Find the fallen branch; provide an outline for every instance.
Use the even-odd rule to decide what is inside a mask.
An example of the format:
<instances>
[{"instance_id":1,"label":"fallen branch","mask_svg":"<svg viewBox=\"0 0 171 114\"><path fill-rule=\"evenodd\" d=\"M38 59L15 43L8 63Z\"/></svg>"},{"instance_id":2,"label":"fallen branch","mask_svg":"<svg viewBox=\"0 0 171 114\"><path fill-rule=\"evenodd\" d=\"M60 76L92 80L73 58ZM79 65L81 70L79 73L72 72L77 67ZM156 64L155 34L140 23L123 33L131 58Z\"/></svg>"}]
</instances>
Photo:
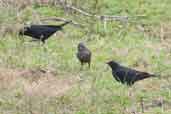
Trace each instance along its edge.
<instances>
[{"instance_id":1,"label":"fallen branch","mask_svg":"<svg viewBox=\"0 0 171 114\"><path fill-rule=\"evenodd\" d=\"M120 21L127 22L128 21L128 17L126 16L114 16L104 15L100 16L96 15L94 16L97 17L99 19L109 21L113 21L111 20L116 21Z\"/></svg>"},{"instance_id":2,"label":"fallen branch","mask_svg":"<svg viewBox=\"0 0 171 114\"><path fill-rule=\"evenodd\" d=\"M67 21L71 21L71 20L59 17L50 17L46 18L40 19L40 21L46 21L50 20L55 21L62 21L66 22ZM83 28L84 26L85 28L85 26L74 21L72 21L71 24L75 26Z\"/></svg>"},{"instance_id":3,"label":"fallen branch","mask_svg":"<svg viewBox=\"0 0 171 114\"><path fill-rule=\"evenodd\" d=\"M116 21L120 21L124 22L122 21L127 22L128 20L128 16L117 16L103 15L94 15L85 11L82 10L70 5L66 5L66 7L70 9L78 12L82 14L83 15L91 17L94 17L103 21L105 20L106 21L112 21L112 20Z\"/></svg>"},{"instance_id":4,"label":"fallen branch","mask_svg":"<svg viewBox=\"0 0 171 114\"><path fill-rule=\"evenodd\" d=\"M95 16L87 12L82 10L70 5L66 5L66 7L72 10L74 10L86 16L92 17Z\"/></svg>"}]
</instances>

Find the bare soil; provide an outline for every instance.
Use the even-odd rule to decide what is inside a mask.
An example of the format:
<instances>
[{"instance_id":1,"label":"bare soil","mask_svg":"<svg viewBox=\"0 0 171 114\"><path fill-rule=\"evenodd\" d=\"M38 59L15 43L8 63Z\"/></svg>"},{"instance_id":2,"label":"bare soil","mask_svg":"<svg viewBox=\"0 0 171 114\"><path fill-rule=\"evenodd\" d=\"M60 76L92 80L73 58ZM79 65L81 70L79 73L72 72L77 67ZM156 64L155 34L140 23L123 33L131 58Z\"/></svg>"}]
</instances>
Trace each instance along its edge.
<instances>
[{"instance_id":1,"label":"bare soil","mask_svg":"<svg viewBox=\"0 0 171 114\"><path fill-rule=\"evenodd\" d=\"M45 96L49 97L56 96L60 96L64 94L72 88L76 82L76 79L71 77L70 75L67 79L63 78L62 78L55 73L50 71L46 71L41 69L14 69L4 68L0 68L0 88L7 89L11 89L16 87L17 86L21 86L23 87L23 91L26 95L31 96Z\"/></svg>"}]
</instances>

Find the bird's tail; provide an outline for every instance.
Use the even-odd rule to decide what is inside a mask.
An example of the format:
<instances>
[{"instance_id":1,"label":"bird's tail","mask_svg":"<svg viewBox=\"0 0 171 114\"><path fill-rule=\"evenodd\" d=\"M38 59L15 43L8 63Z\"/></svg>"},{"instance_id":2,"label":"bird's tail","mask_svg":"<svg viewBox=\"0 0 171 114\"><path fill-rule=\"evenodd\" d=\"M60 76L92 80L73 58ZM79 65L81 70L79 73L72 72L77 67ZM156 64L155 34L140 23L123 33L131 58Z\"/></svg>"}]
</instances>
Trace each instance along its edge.
<instances>
[{"instance_id":1,"label":"bird's tail","mask_svg":"<svg viewBox=\"0 0 171 114\"><path fill-rule=\"evenodd\" d=\"M145 79L146 78L151 77L159 77L159 75L155 74L144 74Z\"/></svg>"},{"instance_id":2,"label":"bird's tail","mask_svg":"<svg viewBox=\"0 0 171 114\"><path fill-rule=\"evenodd\" d=\"M159 77L159 75L154 74L150 74L149 77Z\"/></svg>"},{"instance_id":3,"label":"bird's tail","mask_svg":"<svg viewBox=\"0 0 171 114\"><path fill-rule=\"evenodd\" d=\"M66 21L66 22L58 26L62 27L72 22L71 19L70 21Z\"/></svg>"},{"instance_id":4,"label":"bird's tail","mask_svg":"<svg viewBox=\"0 0 171 114\"><path fill-rule=\"evenodd\" d=\"M158 77L158 75L146 73L144 72L139 74L138 75L135 80L138 80L136 81L141 80L152 77Z\"/></svg>"}]
</instances>

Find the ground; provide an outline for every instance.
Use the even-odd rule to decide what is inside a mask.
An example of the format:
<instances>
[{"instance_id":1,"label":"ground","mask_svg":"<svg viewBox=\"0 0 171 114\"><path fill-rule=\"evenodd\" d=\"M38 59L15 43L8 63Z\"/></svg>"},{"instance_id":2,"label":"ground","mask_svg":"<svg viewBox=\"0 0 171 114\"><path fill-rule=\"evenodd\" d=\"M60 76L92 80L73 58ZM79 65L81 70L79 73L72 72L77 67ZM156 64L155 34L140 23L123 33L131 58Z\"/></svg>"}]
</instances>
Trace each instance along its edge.
<instances>
[{"instance_id":1,"label":"ground","mask_svg":"<svg viewBox=\"0 0 171 114\"><path fill-rule=\"evenodd\" d=\"M1 72L0 74L1 82L0 87L4 89L4 88L8 88L9 89L13 88L18 84L16 83L20 82L22 87L23 87L24 94L30 96L45 96L49 97L56 96L60 96L66 93L67 91L67 90L71 89L74 84L76 84L76 79L72 77L69 78L64 80L65 79L62 79L53 73L48 71L44 71L39 69L13 69L5 68L7 69L1 68L0 71Z\"/></svg>"},{"instance_id":2,"label":"ground","mask_svg":"<svg viewBox=\"0 0 171 114\"><path fill-rule=\"evenodd\" d=\"M26 5L19 2L5 4L0 6L0 55L0 113L5 114L92 114L171 114L171 101L170 103L171 93L170 77L171 67L171 47L170 45L171 25L170 21L171 17L171 4L170 0L121 0L101 0L97 3L94 1L85 0L83 1L72 1L75 6L93 14L103 15L113 15L128 16L128 23L124 23L119 21L108 21L104 29L104 23L99 20L79 14L78 12L70 11L66 12L61 6L52 4L43 6L30 3ZM26 36L22 37L18 36L18 30L26 24L32 23L41 24L57 24L61 22L49 21L44 22L39 20L48 17L60 17L72 20L84 26L83 28L71 24L64 27L64 32L58 32L47 40L45 46L38 42L29 42L30 38ZM126 86L119 83L112 77L111 69L105 63L110 60L114 60L125 66L139 70L155 74L160 76L143 80L136 83L131 87ZM77 47L78 43L83 41L92 52L92 66L90 69L85 65L83 70L79 70L81 66L76 57Z\"/></svg>"}]
</instances>

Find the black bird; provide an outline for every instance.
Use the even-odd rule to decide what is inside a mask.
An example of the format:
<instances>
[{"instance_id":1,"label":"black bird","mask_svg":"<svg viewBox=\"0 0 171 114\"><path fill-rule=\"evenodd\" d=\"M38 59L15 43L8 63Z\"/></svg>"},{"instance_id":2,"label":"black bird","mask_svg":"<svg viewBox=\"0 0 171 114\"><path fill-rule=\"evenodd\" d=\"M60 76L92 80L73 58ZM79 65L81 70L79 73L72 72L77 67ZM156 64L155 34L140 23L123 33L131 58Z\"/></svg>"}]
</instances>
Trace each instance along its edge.
<instances>
[{"instance_id":1,"label":"black bird","mask_svg":"<svg viewBox=\"0 0 171 114\"><path fill-rule=\"evenodd\" d=\"M32 37L34 39L42 41L44 44L46 40L57 31L59 31L63 30L63 26L64 26L70 23L72 21L68 21L60 25L32 25L25 27L21 30L20 29L19 35L26 35Z\"/></svg>"},{"instance_id":2,"label":"black bird","mask_svg":"<svg viewBox=\"0 0 171 114\"><path fill-rule=\"evenodd\" d=\"M122 66L116 62L114 61L110 61L106 63L110 66L112 70L112 74L113 76L117 81L123 83L121 84L125 84L129 86L133 85L136 81L142 80L146 78L153 77L155 77L155 75L144 72L142 72L132 69Z\"/></svg>"},{"instance_id":3,"label":"black bird","mask_svg":"<svg viewBox=\"0 0 171 114\"><path fill-rule=\"evenodd\" d=\"M81 69L83 67L84 63L88 63L90 69L91 59L91 51L81 42L80 44L79 42L77 49L78 47L77 57L81 63Z\"/></svg>"}]
</instances>

